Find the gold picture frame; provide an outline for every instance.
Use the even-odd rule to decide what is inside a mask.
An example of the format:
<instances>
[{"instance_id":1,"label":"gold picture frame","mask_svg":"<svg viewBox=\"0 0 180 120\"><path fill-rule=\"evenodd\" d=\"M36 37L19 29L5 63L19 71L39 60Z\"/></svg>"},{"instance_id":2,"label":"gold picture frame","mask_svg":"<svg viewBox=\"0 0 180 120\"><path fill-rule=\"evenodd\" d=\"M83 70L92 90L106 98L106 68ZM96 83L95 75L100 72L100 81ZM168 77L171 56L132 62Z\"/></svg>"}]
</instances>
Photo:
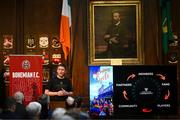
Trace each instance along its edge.
<instances>
[{"instance_id":1,"label":"gold picture frame","mask_svg":"<svg viewBox=\"0 0 180 120\"><path fill-rule=\"evenodd\" d=\"M89 25L88 29L89 33L89 43L88 48L89 46L88 64L91 65L122 65L139 64L143 64L143 53L143 46L142 33L141 2L139 1L90 1L89 4ZM123 26L124 31L119 29L117 30L118 34L112 32L115 29L111 30L108 27L112 21L114 17L113 16L115 12L119 12L120 20L119 25ZM112 39L106 39L104 35L108 33L107 31L111 32L113 35ZM111 51L110 48L114 48ZM116 42L118 39L120 41ZM113 39L115 40L114 42Z\"/></svg>"}]
</instances>

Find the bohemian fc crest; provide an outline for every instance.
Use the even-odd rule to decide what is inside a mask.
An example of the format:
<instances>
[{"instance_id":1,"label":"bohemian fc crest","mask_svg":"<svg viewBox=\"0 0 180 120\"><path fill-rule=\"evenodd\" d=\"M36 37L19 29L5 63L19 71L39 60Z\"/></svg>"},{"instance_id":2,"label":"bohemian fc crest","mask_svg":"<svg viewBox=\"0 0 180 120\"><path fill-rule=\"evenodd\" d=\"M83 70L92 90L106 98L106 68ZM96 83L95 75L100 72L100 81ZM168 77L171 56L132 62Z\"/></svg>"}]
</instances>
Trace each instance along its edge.
<instances>
[{"instance_id":1,"label":"bohemian fc crest","mask_svg":"<svg viewBox=\"0 0 180 120\"><path fill-rule=\"evenodd\" d=\"M28 60L23 60L22 63L22 68L26 70L29 69L30 69L30 61Z\"/></svg>"}]
</instances>

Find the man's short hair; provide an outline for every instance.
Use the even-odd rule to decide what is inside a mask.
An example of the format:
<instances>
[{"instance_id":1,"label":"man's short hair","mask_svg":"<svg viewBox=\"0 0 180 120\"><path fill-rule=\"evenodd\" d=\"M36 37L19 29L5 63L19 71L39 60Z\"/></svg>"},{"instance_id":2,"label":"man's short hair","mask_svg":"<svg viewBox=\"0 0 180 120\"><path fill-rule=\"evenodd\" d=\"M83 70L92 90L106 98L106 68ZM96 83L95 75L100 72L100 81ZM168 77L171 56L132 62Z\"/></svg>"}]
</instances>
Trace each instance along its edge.
<instances>
[{"instance_id":1,"label":"man's short hair","mask_svg":"<svg viewBox=\"0 0 180 120\"><path fill-rule=\"evenodd\" d=\"M65 116L66 110L65 108L57 108L53 111L52 116L52 118L53 120L57 120L60 119L64 114Z\"/></svg>"},{"instance_id":2,"label":"man's short hair","mask_svg":"<svg viewBox=\"0 0 180 120\"><path fill-rule=\"evenodd\" d=\"M66 100L65 103L66 109L71 109L75 107L75 99L73 97L69 96Z\"/></svg>"},{"instance_id":3,"label":"man's short hair","mask_svg":"<svg viewBox=\"0 0 180 120\"><path fill-rule=\"evenodd\" d=\"M26 109L29 115L35 116L41 113L41 111L42 107L40 103L36 102L30 102L26 107Z\"/></svg>"},{"instance_id":4,"label":"man's short hair","mask_svg":"<svg viewBox=\"0 0 180 120\"><path fill-rule=\"evenodd\" d=\"M120 17L121 14L120 11L116 10L115 10L111 12L113 13L111 14L118 13Z\"/></svg>"},{"instance_id":5,"label":"man's short hair","mask_svg":"<svg viewBox=\"0 0 180 120\"><path fill-rule=\"evenodd\" d=\"M64 67L66 71L66 65L64 64L60 64L58 65L57 65L56 69L57 71L58 67Z\"/></svg>"},{"instance_id":6,"label":"man's short hair","mask_svg":"<svg viewBox=\"0 0 180 120\"><path fill-rule=\"evenodd\" d=\"M16 101L16 102L21 103L22 103L22 102L24 99L24 94L22 92L18 91L15 93L14 92L14 97Z\"/></svg>"}]
</instances>

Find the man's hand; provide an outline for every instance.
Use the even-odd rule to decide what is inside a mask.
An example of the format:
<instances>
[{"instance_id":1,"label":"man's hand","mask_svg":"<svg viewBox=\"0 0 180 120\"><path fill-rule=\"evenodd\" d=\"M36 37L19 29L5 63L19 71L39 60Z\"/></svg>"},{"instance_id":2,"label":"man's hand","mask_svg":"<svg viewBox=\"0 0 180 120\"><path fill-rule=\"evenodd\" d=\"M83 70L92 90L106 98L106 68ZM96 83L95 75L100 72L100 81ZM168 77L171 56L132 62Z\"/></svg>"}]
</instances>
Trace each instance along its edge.
<instances>
[{"instance_id":1,"label":"man's hand","mask_svg":"<svg viewBox=\"0 0 180 120\"><path fill-rule=\"evenodd\" d=\"M57 96L63 96L63 94L62 90L61 90L57 92Z\"/></svg>"},{"instance_id":2,"label":"man's hand","mask_svg":"<svg viewBox=\"0 0 180 120\"><path fill-rule=\"evenodd\" d=\"M117 40L117 37L112 37L108 34L104 35L104 37L105 41L109 43L110 44L115 43L116 44L120 42Z\"/></svg>"},{"instance_id":3,"label":"man's hand","mask_svg":"<svg viewBox=\"0 0 180 120\"><path fill-rule=\"evenodd\" d=\"M105 36L104 34L104 39L109 39L110 37L109 33L108 35L107 33Z\"/></svg>"},{"instance_id":4,"label":"man's hand","mask_svg":"<svg viewBox=\"0 0 180 120\"><path fill-rule=\"evenodd\" d=\"M117 37L113 37L109 39L111 42L111 43L115 43L116 44L120 42L117 40Z\"/></svg>"},{"instance_id":5,"label":"man's hand","mask_svg":"<svg viewBox=\"0 0 180 120\"><path fill-rule=\"evenodd\" d=\"M63 95L69 95L69 92L68 92L62 88Z\"/></svg>"}]
</instances>

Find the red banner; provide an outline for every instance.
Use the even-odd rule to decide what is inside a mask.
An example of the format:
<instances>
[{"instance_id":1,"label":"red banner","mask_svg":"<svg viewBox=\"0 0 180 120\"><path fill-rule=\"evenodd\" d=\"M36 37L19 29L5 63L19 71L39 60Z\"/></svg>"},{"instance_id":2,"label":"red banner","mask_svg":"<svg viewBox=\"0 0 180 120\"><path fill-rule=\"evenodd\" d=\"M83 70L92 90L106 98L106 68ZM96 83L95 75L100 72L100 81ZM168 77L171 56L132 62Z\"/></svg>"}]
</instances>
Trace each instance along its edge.
<instances>
[{"instance_id":1,"label":"red banner","mask_svg":"<svg viewBox=\"0 0 180 120\"><path fill-rule=\"evenodd\" d=\"M27 104L31 101L35 101L42 93L42 57L37 55L10 55L10 93L11 97L15 92L19 91L23 92L25 97L24 102L26 104Z\"/></svg>"}]
</instances>

